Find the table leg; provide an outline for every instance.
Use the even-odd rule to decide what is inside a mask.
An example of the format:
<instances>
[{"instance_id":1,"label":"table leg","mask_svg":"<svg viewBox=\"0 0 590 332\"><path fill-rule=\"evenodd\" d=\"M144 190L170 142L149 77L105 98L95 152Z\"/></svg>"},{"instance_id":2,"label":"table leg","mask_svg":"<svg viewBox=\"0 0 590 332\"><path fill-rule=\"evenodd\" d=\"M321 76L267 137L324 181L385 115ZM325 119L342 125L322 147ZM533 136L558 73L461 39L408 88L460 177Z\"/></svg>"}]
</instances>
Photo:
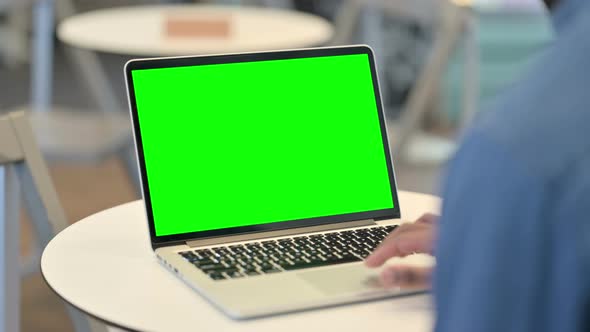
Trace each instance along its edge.
<instances>
[{"instance_id":1,"label":"table leg","mask_svg":"<svg viewBox=\"0 0 590 332\"><path fill-rule=\"evenodd\" d=\"M33 33L31 73L31 94L32 110L39 112L49 111L52 104L52 79L54 40L54 0L38 0L34 2L33 17Z\"/></svg>"},{"instance_id":2,"label":"table leg","mask_svg":"<svg viewBox=\"0 0 590 332\"><path fill-rule=\"evenodd\" d=\"M19 206L18 202L19 194L19 188L16 181L14 171L12 165L0 165L0 279L0 332L20 331L20 280L19 257L20 224L19 215Z\"/></svg>"},{"instance_id":3,"label":"table leg","mask_svg":"<svg viewBox=\"0 0 590 332\"><path fill-rule=\"evenodd\" d=\"M55 16L66 17L75 14L74 5L68 0L59 1L56 6L55 0L37 0L34 5L33 18L34 31L32 48L33 54L31 73L31 90L32 110L37 111L49 111L52 105L52 95L54 36ZM116 112L124 109L113 91L96 54L87 51L71 48L70 53L81 71L85 82L89 84L90 91L102 111Z\"/></svg>"}]
</instances>

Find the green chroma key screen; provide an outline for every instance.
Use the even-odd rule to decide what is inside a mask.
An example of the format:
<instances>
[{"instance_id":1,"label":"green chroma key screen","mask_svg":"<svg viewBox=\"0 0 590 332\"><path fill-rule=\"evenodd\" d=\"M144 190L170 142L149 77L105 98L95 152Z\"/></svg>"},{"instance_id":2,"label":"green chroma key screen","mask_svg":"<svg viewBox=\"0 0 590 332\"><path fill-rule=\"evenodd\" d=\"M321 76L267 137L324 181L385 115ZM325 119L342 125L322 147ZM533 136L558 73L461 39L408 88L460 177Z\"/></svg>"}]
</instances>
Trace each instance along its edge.
<instances>
[{"instance_id":1,"label":"green chroma key screen","mask_svg":"<svg viewBox=\"0 0 590 332\"><path fill-rule=\"evenodd\" d=\"M156 236L174 235L178 234L393 208L392 190L382 138L368 55L361 54L164 68L132 70L132 76Z\"/></svg>"}]
</instances>

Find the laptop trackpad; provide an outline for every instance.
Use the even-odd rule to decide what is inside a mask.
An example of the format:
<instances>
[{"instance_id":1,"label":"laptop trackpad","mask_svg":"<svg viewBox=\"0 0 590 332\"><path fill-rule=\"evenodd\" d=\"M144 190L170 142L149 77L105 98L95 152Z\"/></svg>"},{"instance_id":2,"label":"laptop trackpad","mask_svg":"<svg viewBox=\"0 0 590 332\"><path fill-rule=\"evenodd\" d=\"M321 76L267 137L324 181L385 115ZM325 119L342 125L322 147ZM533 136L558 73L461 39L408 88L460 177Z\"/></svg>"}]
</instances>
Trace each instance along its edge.
<instances>
[{"instance_id":1,"label":"laptop trackpad","mask_svg":"<svg viewBox=\"0 0 590 332\"><path fill-rule=\"evenodd\" d=\"M378 277L377 271L371 270L360 264L350 265L318 270L305 271L298 273L298 276L322 292L329 295L343 293L354 293L370 291L383 290Z\"/></svg>"}]
</instances>

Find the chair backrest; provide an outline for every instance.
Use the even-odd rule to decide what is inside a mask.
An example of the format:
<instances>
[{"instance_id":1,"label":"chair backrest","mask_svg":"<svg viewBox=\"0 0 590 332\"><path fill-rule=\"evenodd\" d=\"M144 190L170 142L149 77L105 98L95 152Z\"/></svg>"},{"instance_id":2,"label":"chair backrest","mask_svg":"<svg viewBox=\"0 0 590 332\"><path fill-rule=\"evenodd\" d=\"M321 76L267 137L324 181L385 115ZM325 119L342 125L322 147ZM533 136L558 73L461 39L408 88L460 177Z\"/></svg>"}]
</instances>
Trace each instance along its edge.
<instances>
[{"instance_id":1,"label":"chair backrest","mask_svg":"<svg viewBox=\"0 0 590 332\"><path fill-rule=\"evenodd\" d=\"M20 111L0 116L0 301L0 331L18 331L20 317L19 313L20 303L20 275L19 224L18 211L20 207L19 200L21 191L31 220L36 231L37 245L41 249L45 247L54 236L69 225L50 176L48 168L38 147L31 127L24 112ZM82 313L67 305L67 311L77 332L105 331L105 327L87 319Z\"/></svg>"},{"instance_id":2,"label":"chair backrest","mask_svg":"<svg viewBox=\"0 0 590 332\"><path fill-rule=\"evenodd\" d=\"M434 29L435 37L431 51L407 98L392 145L395 157L403 155L402 150L406 147L408 140L417 128L421 120L427 112L429 104L438 95L438 81L442 76L452 54L456 48L462 34L467 28L472 15L468 8L459 6L450 1L439 0L345 0L335 19L336 32L332 43L336 45L350 43L359 21L362 10L368 8L376 8L384 14L407 19L423 25L430 25Z\"/></svg>"},{"instance_id":3,"label":"chair backrest","mask_svg":"<svg viewBox=\"0 0 590 332\"><path fill-rule=\"evenodd\" d=\"M0 254L0 331L6 331L19 330L20 283L19 216L21 190L36 232L39 247L43 248L57 232L66 227L67 223L50 178L49 173L38 148L34 140L31 128L22 112L0 116L0 240L2 247Z\"/></svg>"},{"instance_id":4,"label":"chair backrest","mask_svg":"<svg viewBox=\"0 0 590 332\"><path fill-rule=\"evenodd\" d=\"M355 29L359 21L362 10L368 8L377 8L385 14L393 16L402 17L423 24L431 24L437 20L440 12L444 6L445 0L349 0L345 0L336 14L334 22L335 28L335 33L331 43L337 45L350 43L353 37Z\"/></svg>"},{"instance_id":5,"label":"chair backrest","mask_svg":"<svg viewBox=\"0 0 590 332\"><path fill-rule=\"evenodd\" d=\"M12 130L4 132L8 143L16 141L18 145L8 145L0 146L0 156L5 156L4 162L20 163L24 167L18 167L16 170L28 210L35 224L41 224L43 220L47 226L36 225L38 234L43 237L42 242L46 244L55 234L64 229L69 225L49 173L48 168L36 142L31 126L23 111L8 114L0 118L0 121L5 128ZM38 228L45 227L45 229Z\"/></svg>"}]
</instances>

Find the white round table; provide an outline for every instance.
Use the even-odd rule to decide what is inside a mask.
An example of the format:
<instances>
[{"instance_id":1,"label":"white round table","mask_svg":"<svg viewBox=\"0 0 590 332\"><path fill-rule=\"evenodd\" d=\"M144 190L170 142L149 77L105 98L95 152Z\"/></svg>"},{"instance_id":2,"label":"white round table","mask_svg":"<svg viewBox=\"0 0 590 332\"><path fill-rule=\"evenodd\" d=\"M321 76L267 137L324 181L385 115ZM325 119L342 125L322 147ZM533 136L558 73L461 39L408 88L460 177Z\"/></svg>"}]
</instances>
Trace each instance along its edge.
<instances>
[{"instance_id":1,"label":"white round table","mask_svg":"<svg viewBox=\"0 0 590 332\"><path fill-rule=\"evenodd\" d=\"M41 262L42 273L49 286L66 301L81 310L114 326L143 331L254 331L258 332L295 331L375 331L389 329L407 332L430 331L432 326L430 296L426 294L343 306L246 321L234 321L225 316L158 263L150 246L146 219L142 201L135 201L94 214L72 225L57 235L45 248ZM413 220L423 213L439 211L439 199L433 196L402 191L399 198L404 220Z\"/></svg>"},{"instance_id":2,"label":"white round table","mask_svg":"<svg viewBox=\"0 0 590 332\"><path fill-rule=\"evenodd\" d=\"M123 7L93 11L68 18L61 23L58 29L58 35L61 40L69 44L80 48L111 53L150 56L164 56L221 53L271 50L317 46L327 43L333 36L333 26L326 20L317 16L289 10L256 7L187 4L183 5L158 5ZM202 20L206 23L217 18L222 20L227 19L229 30L228 36L169 36L166 32L166 21L170 17L185 20Z\"/></svg>"}]
</instances>

